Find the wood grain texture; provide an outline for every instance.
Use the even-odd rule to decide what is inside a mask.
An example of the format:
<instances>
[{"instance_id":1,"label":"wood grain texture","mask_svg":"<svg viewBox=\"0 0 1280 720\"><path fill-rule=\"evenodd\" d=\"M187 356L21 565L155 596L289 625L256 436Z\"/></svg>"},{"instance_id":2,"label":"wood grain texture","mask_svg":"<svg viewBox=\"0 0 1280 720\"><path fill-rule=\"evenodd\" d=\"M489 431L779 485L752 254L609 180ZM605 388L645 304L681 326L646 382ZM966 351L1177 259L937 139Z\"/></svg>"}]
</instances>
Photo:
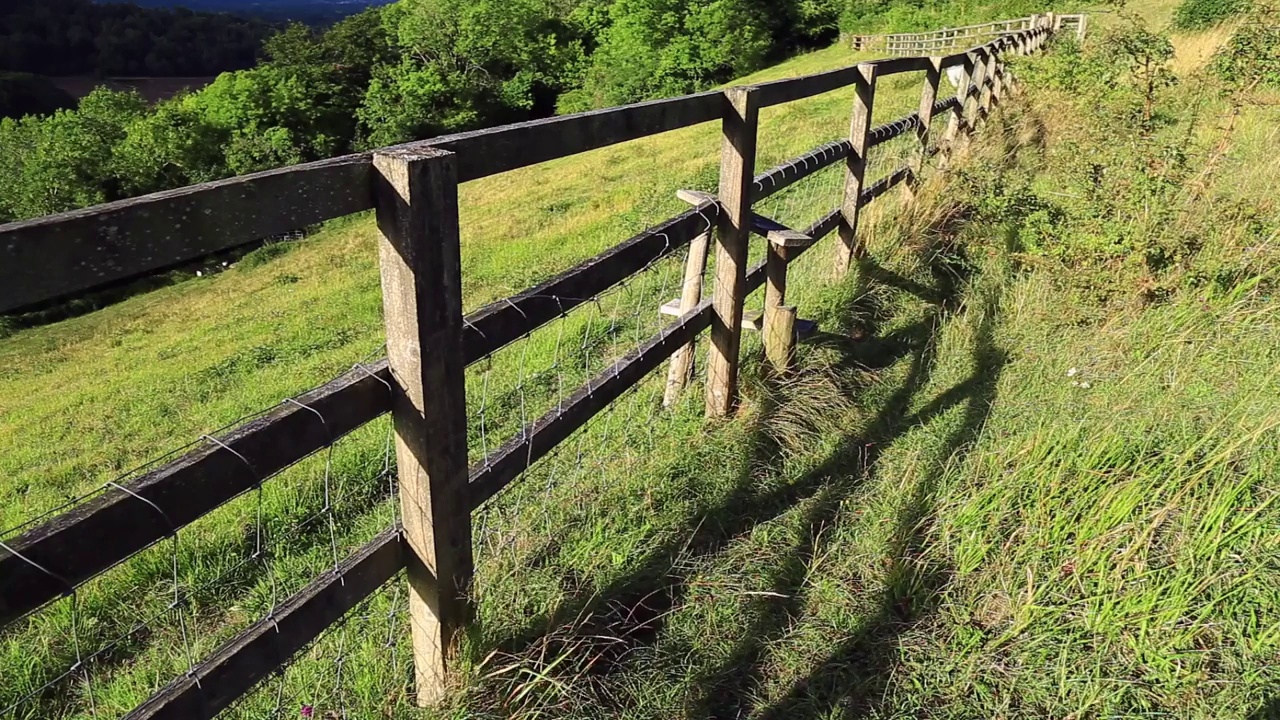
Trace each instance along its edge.
<instances>
[{"instance_id":1,"label":"wood grain texture","mask_svg":"<svg viewBox=\"0 0 1280 720\"><path fill-rule=\"evenodd\" d=\"M708 361L706 412L709 417L725 417L736 406L742 311L745 295L742 286L746 268L747 242L750 230L751 185L755 163L759 112L759 92L754 88L732 88L725 91L723 104L721 170L718 196L722 206L716 233L715 278L713 301L714 312Z\"/></svg>"},{"instance_id":2,"label":"wood grain texture","mask_svg":"<svg viewBox=\"0 0 1280 720\"><path fill-rule=\"evenodd\" d=\"M711 235L709 231L701 234L691 242L682 283L682 291L677 308L678 315L682 315L694 309L702 300L703 284ZM695 346L694 339L677 348L671 358L667 381L664 392L663 406L668 408L676 402L692 377Z\"/></svg>"},{"instance_id":3,"label":"wood grain texture","mask_svg":"<svg viewBox=\"0 0 1280 720\"><path fill-rule=\"evenodd\" d=\"M379 246L384 315L389 362L395 393L392 410L409 585L409 605L418 703L424 706L443 697L450 650L455 636L473 615L467 595L474 572L470 507L467 500L467 435L463 344L462 283L455 155L448 151L429 149L402 149L375 155L377 220L382 236Z\"/></svg>"},{"instance_id":4,"label":"wood grain texture","mask_svg":"<svg viewBox=\"0 0 1280 720\"><path fill-rule=\"evenodd\" d=\"M657 100L443 136L399 146L413 148L430 147L448 150L458 155L458 175L460 183L649 136L721 119L721 92L711 91L692 95Z\"/></svg>"},{"instance_id":5,"label":"wood grain texture","mask_svg":"<svg viewBox=\"0 0 1280 720\"><path fill-rule=\"evenodd\" d=\"M905 196L910 204L915 201L917 193L917 185L922 179L924 161L930 150L930 132L941 74L941 57L930 57L929 66L925 71L916 124L917 145L908 164L912 171L907 182L903 184Z\"/></svg>"},{"instance_id":6,"label":"wood grain texture","mask_svg":"<svg viewBox=\"0 0 1280 720\"><path fill-rule=\"evenodd\" d=\"M793 306L782 306L766 312L763 331L766 356L774 372L780 375L785 375L793 369L796 337L797 308Z\"/></svg>"},{"instance_id":7,"label":"wood grain texture","mask_svg":"<svg viewBox=\"0 0 1280 720\"><path fill-rule=\"evenodd\" d=\"M760 94L760 107L767 107L792 102L846 87L857 81L857 67L847 67L808 76L778 80L759 84L757 88Z\"/></svg>"},{"instance_id":8,"label":"wood grain texture","mask_svg":"<svg viewBox=\"0 0 1280 720\"><path fill-rule=\"evenodd\" d=\"M949 116L947 126L940 144L941 150L938 166L938 170L946 170L949 166L953 155L964 148L969 132L969 128L966 113L973 76L974 66L973 60L966 56L965 61L960 67L961 71L955 94L948 106Z\"/></svg>"},{"instance_id":9,"label":"wood grain texture","mask_svg":"<svg viewBox=\"0 0 1280 720\"><path fill-rule=\"evenodd\" d=\"M13 311L115 284L271 236L373 208L371 153L362 153L177 189L85 209L0 226L0 312ZM720 118L721 93L709 92L439 137L382 150L389 153L430 148L450 150L459 154L459 182L463 182Z\"/></svg>"},{"instance_id":10,"label":"wood grain texture","mask_svg":"<svg viewBox=\"0 0 1280 720\"><path fill-rule=\"evenodd\" d=\"M178 189L26 221L0 226L0 312L16 311L117 284L268 237L372 208L370 153L362 153ZM457 152L460 183L721 118L721 92L709 92L426 139L387 150L435 148ZM790 102L856 84L859 72L855 66L809 76L766 83L758 87L760 107ZM928 69L928 58L910 57L874 61L880 76ZM943 57L943 69L964 62L965 52ZM1079 33L1084 34L1084 17L1079 17ZM1038 36L1028 30L1023 40Z\"/></svg>"},{"instance_id":11,"label":"wood grain texture","mask_svg":"<svg viewBox=\"0 0 1280 720\"><path fill-rule=\"evenodd\" d=\"M327 427L310 411L286 403L217 438L246 460L210 442L124 485L163 510L163 514L124 491L112 489L8 542L13 548L59 576L55 579L0 548L0 627L58 597L79 585L167 536L171 527L178 530L293 464L391 409L390 374L385 358L340 377L296 398L325 417ZM489 305L464 319L463 341L465 362L471 365L505 344L532 331L674 251L712 224L720 206L713 200L638 235L584 263L521 294Z\"/></svg>"},{"instance_id":12,"label":"wood grain texture","mask_svg":"<svg viewBox=\"0 0 1280 720\"><path fill-rule=\"evenodd\" d=\"M870 147L871 120L873 112L878 66L871 64L858 65L861 79L856 83L849 138L851 148L847 160L841 209L840 242L836 248L834 270L837 277L847 273L858 250L857 231L861 205L859 201L862 193L867 163L867 153Z\"/></svg>"}]
</instances>

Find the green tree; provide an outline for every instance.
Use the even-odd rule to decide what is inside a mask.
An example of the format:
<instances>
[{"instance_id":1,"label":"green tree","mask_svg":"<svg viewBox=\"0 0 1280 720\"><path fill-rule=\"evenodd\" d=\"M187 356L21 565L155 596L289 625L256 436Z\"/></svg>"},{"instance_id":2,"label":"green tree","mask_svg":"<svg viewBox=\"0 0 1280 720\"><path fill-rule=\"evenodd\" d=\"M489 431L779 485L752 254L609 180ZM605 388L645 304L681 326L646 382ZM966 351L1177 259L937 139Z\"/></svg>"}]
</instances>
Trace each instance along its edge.
<instances>
[{"instance_id":1,"label":"green tree","mask_svg":"<svg viewBox=\"0 0 1280 720\"><path fill-rule=\"evenodd\" d=\"M487 124L518 120L550 112L553 97L579 76L585 53L584 42L570 18L575 8L559 6L550 0L403 0L385 11L386 24L401 52L401 61L376 72L359 116L367 129L368 144L379 145Z\"/></svg>"},{"instance_id":2,"label":"green tree","mask_svg":"<svg viewBox=\"0 0 1280 720\"><path fill-rule=\"evenodd\" d=\"M125 136L114 151L113 162L124 194L137 195L217 179L229 174L223 150L229 139L226 130L207 123L190 96L182 96L160 104L154 111L139 118L128 126Z\"/></svg>"},{"instance_id":3,"label":"green tree","mask_svg":"<svg viewBox=\"0 0 1280 720\"><path fill-rule=\"evenodd\" d=\"M610 9L610 23L595 51L581 89L562 98L561 109L573 110L632 102L638 99L687 93L761 67L773 46L766 7L751 0L712 0L698 3L687 0L615 0Z\"/></svg>"},{"instance_id":4,"label":"green tree","mask_svg":"<svg viewBox=\"0 0 1280 720\"><path fill-rule=\"evenodd\" d=\"M5 165L0 181L1 211L11 218L23 218L59 212L125 197L114 160L114 149L126 136L128 127L146 113L146 104L136 93L115 92L100 88L84 98L77 110L62 110L47 118L31 116L18 121L6 120L0 126L0 155Z\"/></svg>"}]
</instances>

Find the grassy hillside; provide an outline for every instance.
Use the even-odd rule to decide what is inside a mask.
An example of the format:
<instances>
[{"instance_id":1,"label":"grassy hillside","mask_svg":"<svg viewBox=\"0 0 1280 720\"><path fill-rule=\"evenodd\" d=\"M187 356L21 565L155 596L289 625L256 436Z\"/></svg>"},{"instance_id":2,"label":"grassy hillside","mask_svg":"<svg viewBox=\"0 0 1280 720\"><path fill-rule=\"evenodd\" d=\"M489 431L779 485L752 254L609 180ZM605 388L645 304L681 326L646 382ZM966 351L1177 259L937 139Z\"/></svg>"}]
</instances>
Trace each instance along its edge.
<instances>
[{"instance_id":1,"label":"grassy hillside","mask_svg":"<svg viewBox=\"0 0 1280 720\"><path fill-rule=\"evenodd\" d=\"M888 196L870 215L867 259L846 281L831 280L829 241L798 262L792 286L803 316L819 319L823 333L802 347L802 371L786 381L763 377L750 342L746 406L735 421L705 428L696 389L672 412L657 407L661 381L644 385L477 517L479 622L462 647L459 687L437 717L1274 717L1280 684L1280 445L1280 332L1275 325L1277 106L1274 94L1226 95L1200 72L1209 35L1176 37L1181 85L1159 101L1170 122L1146 134L1127 126L1126 101L1087 76L1071 89L1050 81L1071 55L1026 62L1027 94L992 119L953 173L932 178L914 211ZM0 525L21 524L183 443L325 380L380 349L381 325L373 224L363 217L334 225L276 258L268 250L231 268L0 341ZM1 710L74 664L78 634L87 653L153 616L158 620L15 713L17 717L117 716L235 631L395 517L383 474L387 426L380 422L218 512L3 636ZM472 309L561 270L680 208L674 190L715 185L718 129L707 125L467 184L462 197L466 305ZM474 369L469 387L479 452L660 324L655 307L674 294L679 258ZM403 592L389 587L232 716L411 716ZM839 92L764 113L760 169L847 132L849 95ZM838 197L839 175L826 171L760 210L801 226ZM832 69L856 59L839 47L797 58L745 82ZM877 97L877 122L915 108L916 80L895 77ZM882 174L908 149L898 144L875 158ZM171 611L174 553L179 584L191 599Z\"/></svg>"}]
</instances>

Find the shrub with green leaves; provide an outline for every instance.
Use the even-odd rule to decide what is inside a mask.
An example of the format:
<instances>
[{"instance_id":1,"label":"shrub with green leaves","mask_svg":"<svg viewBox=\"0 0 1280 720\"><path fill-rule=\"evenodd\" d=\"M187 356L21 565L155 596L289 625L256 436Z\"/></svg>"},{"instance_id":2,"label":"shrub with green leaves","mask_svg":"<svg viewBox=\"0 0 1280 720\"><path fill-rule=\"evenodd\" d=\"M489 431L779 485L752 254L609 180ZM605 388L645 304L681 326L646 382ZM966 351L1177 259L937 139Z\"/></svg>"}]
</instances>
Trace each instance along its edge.
<instances>
[{"instance_id":1,"label":"shrub with green leaves","mask_svg":"<svg viewBox=\"0 0 1280 720\"><path fill-rule=\"evenodd\" d=\"M1249 15L1243 25L1235 31L1227 44L1216 54L1211 66L1214 73L1228 84L1245 87L1257 84L1280 88L1280 10L1273 6L1261 6Z\"/></svg>"},{"instance_id":2,"label":"shrub with green leaves","mask_svg":"<svg viewBox=\"0 0 1280 720\"><path fill-rule=\"evenodd\" d=\"M1198 30L1208 28L1248 11L1251 5L1250 0L1183 0L1175 11L1173 22L1176 28L1184 30Z\"/></svg>"}]
</instances>

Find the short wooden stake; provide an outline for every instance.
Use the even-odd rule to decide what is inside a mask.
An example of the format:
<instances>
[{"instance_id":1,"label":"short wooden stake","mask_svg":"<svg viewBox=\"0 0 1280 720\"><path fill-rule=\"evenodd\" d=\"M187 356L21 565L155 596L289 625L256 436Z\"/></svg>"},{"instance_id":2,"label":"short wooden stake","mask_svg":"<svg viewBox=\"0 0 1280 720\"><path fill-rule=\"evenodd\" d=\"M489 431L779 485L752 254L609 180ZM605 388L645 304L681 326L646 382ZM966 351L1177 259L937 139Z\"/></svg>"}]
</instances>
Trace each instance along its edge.
<instances>
[{"instance_id":1,"label":"short wooden stake","mask_svg":"<svg viewBox=\"0 0 1280 720\"><path fill-rule=\"evenodd\" d=\"M699 235L691 242L687 259L679 307L681 316L693 309L702 300L702 290L710 236L710 232ZM675 403L687 385L692 375L695 346L693 340L676 350L671 359L664 396L664 407L669 407Z\"/></svg>"},{"instance_id":2,"label":"short wooden stake","mask_svg":"<svg viewBox=\"0 0 1280 720\"><path fill-rule=\"evenodd\" d=\"M722 158L719 192L722 208L717 227L717 235L711 343L707 367L708 372L706 411L707 417L724 417L731 413L737 403L739 355L742 317L745 298L745 277L750 226L750 190L755 166L759 108L758 90L752 87L737 87L724 90Z\"/></svg>"},{"instance_id":3,"label":"short wooden stake","mask_svg":"<svg viewBox=\"0 0 1280 720\"><path fill-rule=\"evenodd\" d=\"M903 186L903 196L908 206L915 203L922 174L925 159L929 154L930 134L934 105L936 101L941 74L941 66L942 58L934 56L929 58L929 67L925 72L925 81L923 86L918 110L919 124L916 131L918 142L918 146L909 163L911 172Z\"/></svg>"},{"instance_id":4,"label":"short wooden stake","mask_svg":"<svg viewBox=\"0 0 1280 720\"><path fill-rule=\"evenodd\" d=\"M840 241L837 245L834 265L835 275L839 278L847 273L854 257L862 254L857 236L860 213L860 200L864 185L870 132L876 84L876 66L871 64L860 64L855 79L855 97L853 105L850 133L851 150L846 161L846 169L841 210L841 217L838 229Z\"/></svg>"},{"instance_id":5,"label":"short wooden stake","mask_svg":"<svg viewBox=\"0 0 1280 720\"><path fill-rule=\"evenodd\" d=\"M766 268L766 276L767 280L763 324L766 355L777 372L782 373L789 371L794 342L795 308L785 307L787 271L788 260L786 247L778 243L770 242L767 249ZM789 320L782 316L790 315Z\"/></svg>"},{"instance_id":6,"label":"short wooden stake","mask_svg":"<svg viewBox=\"0 0 1280 720\"><path fill-rule=\"evenodd\" d=\"M789 373L794 366L797 309L793 306L779 306L766 315L764 333L766 355L774 371L781 375Z\"/></svg>"},{"instance_id":7,"label":"short wooden stake","mask_svg":"<svg viewBox=\"0 0 1280 720\"><path fill-rule=\"evenodd\" d=\"M461 285L456 158L447 150L407 148L376 153L373 158L377 223L382 235L379 247L388 356L396 390L393 411L401 505L408 555L409 605L418 704L425 706L439 700L444 692L448 655L457 632L470 620L472 612L466 596L473 574L470 510L466 497L468 478Z\"/></svg>"}]
</instances>

